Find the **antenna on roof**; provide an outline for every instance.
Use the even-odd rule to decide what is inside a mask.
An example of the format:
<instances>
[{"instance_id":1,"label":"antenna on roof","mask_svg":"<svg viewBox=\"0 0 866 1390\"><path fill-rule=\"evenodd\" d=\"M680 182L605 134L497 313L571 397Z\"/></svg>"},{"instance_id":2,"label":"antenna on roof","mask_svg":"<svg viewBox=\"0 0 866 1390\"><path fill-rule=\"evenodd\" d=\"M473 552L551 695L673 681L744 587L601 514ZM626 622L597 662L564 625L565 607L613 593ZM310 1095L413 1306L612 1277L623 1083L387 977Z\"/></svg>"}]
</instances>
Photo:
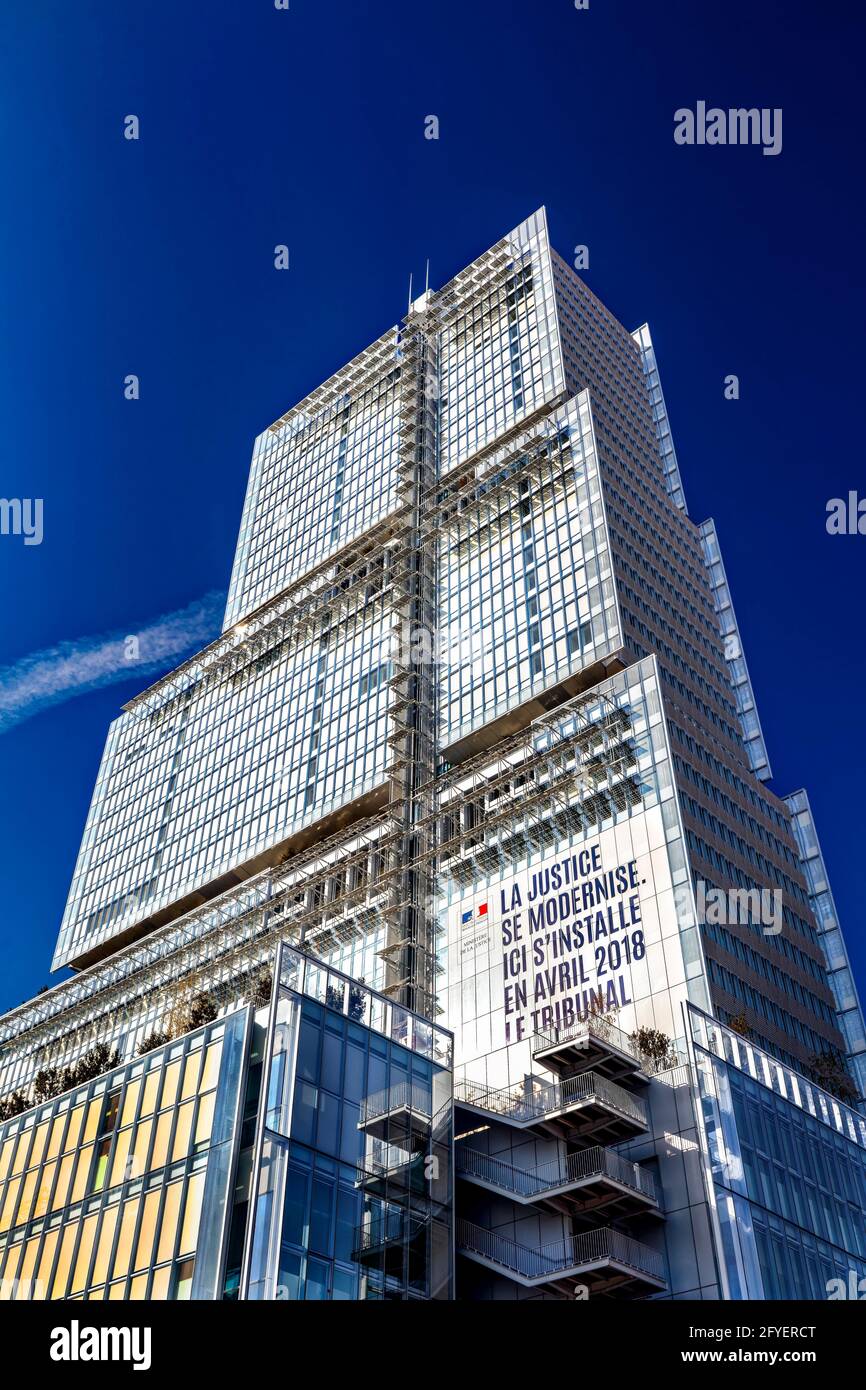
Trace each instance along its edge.
<instances>
[{"instance_id":1,"label":"antenna on roof","mask_svg":"<svg viewBox=\"0 0 866 1390\"><path fill-rule=\"evenodd\" d=\"M429 291L429 280L430 260L428 256L426 263L425 290L425 296Z\"/></svg>"},{"instance_id":2,"label":"antenna on roof","mask_svg":"<svg viewBox=\"0 0 866 1390\"><path fill-rule=\"evenodd\" d=\"M412 308L412 299L413 277L410 272L409 283L409 292L407 314L411 314Z\"/></svg>"}]
</instances>

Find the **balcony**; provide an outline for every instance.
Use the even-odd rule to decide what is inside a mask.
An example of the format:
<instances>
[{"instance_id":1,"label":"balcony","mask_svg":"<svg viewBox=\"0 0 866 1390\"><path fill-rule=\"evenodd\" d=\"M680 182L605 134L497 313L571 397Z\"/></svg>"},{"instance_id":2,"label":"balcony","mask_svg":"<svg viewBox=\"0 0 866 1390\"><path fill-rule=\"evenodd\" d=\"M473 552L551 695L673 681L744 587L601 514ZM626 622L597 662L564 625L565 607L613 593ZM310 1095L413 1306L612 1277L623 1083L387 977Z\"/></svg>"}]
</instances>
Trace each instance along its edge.
<instances>
[{"instance_id":1,"label":"balcony","mask_svg":"<svg viewBox=\"0 0 866 1390\"><path fill-rule=\"evenodd\" d=\"M373 1138L394 1140L408 1136L412 1130L429 1129L432 1121L432 1107L430 1094L424 1087L407 1082L402 1082L365 1098L361 1104L361 1114L357 1127Z\"/></svg>"},{"instance_id":2,"label":"balcony","mask_svg":"<svg viewBox=\"0 0 866 1390\"><path fill-rule=\"evenodd\" d=\"M531 1130L558 1138L583 1141L591 1139L604 1144L616 1144L646 1132L648 1125L646 1106L643 1101L604 1077L589 1072L557 1082L548 1082L536 1077L527 1077L522 1087L495 1089L480 1083L461 1081L455 1085L455 1104L467 1111L487 1119L493 1116L501 1122L522 1130Z\"/></svg>"},{"instance_id":3,"label":"balcony","mask_svg":"<svg viewBox=\"0 0 866 1390\"><path fill-rule=\"evenodd\" d=\"M663 1291L666 1287L662 1254L645 1245L608 1227L587 1231L535 1249L461 1219L457 1222L456 1242L459 1253L490 1270L501 1274L526 1288L537 1288L572 1298L578 1285L588 1286L591 1296L636 1298Z\"/></svg>"},{"instance_id":4,"label":"balcony","mask_svg":"<svg viewBox=\"0 0 866 1390\"><path fill-rule=\"evenodd\" d=\"M646 1080L645 1060L630 1037L618 1027L599 1018L591 1018L566 1029L551 1029L535 1035L532 1041L532 1059L558 1075L571 1075L580 1070L591 1070L609 1080L616 1081L626 1078Z\"/></svg>"},{"instance_id":5,"label":"balcony","mask_svg":"<svg viewBox=\"0 0 866 1390\"><path fill-rule=\"evenodd\" d=\"M395 1208L376 1214L356 1231L352 1259L359 1263L384 1269L385 1274L400 1277L407 1247L411 1247L416 1241L426 1239L426 1230L430 1223L429 1217L417 1215Z\"/></svg>"},{"instance_id":6,"label":"balcony","mask_svg":"<svg viewBox=\"0 0 866 1390\"><path fill-rule=\"evenodd\" d=\"M517 1168L503 1160L458 1143L455 1150L457 1176L492 1192L506 1196L518 1204L538 1206L583 1219L603 1212L606 1219L623 1219L642 1214L661 1215L655 1183L649 1172L610 1149L593 1147L529 1170Z\"/></svg>"},{"instance_id":7,"label":"balcony","mask_svg":"<svg viewBox=\"0 0 866 1390\"><path fill-rule=\"evenodd\" d=\"M371 1195L385 1196L386 1192L393 1196L398 1191L424 1196L429 1194L429 1179L427 1175L428 1148L413 1152L400 1145L388 1144L374 1139L367 1152L359 1164L355 1185Z\"/></svg>"}]
</instances>

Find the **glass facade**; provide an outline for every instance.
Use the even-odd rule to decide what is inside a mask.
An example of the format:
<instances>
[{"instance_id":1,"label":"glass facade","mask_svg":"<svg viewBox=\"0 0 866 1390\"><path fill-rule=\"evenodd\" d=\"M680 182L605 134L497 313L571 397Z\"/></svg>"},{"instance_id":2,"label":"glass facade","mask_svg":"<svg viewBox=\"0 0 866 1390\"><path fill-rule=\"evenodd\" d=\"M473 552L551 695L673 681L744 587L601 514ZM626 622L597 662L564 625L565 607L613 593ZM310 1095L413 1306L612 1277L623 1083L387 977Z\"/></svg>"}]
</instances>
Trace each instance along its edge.
<instances>
[{"instance_id":1,"label":"glass facade","mask_svg":"<svg viewBox=\"0 0 866 1390\"><path fill-rule=\"evenodd\" d=\"M735 1033L696 1011L689 1014L709 1179L712 1186L730 1298L743 1299L827 1299L834 1280L866 1277L866 1120Z\"/></svg>"},{"instance_id":2,"label":"glass facade","mask_svg":"<svg viewBox=\"0 0 866 1390\"><path fill-rule=\"evenodd\" d=\"M440 468L443 475L534 414L541 406L554 404L564 393L565 386L545 212L541 209L442 290L438 296L444 304L438 340Z\"/></svg>"},{"instance_id":3,"label":"glass facade","mask_svg":"<svg viewBox=\"0 0 866 1390\"><path fill-rule=\"evenodd\" d=\"M866 1097L866 1028L862 1010L835 904L808 796L804 790L798 790L785 799L791 813L798 848L809 888L810 901L817 923L829 981L833 992L839 1026L845 1041L848 1068L863 1104Z\"/></svg>"},{"instance_id":4,"label":"glass facade","mask_svg":"<svg viewBox=\"0 0 866 1390\"><path fill-rule=\"evenodd\" d=\"M577 710L547 717L527 731L525 755L514 759L516 778L527 762L533 769L531 781L502 785L505 767L479 760L474 785L456 768L441 809L453 821L471 809L476 828L475 845L443 863L444 889L440 900L445 933L440 958L443 967L441 999L456 1040L457 1076L495 1088L520 1087L535 1070L530 1034L539 1030L545 1004L559 1019L566 1000L573 1000L575 1018L585 1014L593 993L612 979L623 979L622 1027L653 1026L674 1039L682 1029L680 1007L684 999L708 1007L709 995L655 661L648 658L576 699ZM593 898L587 894L574 909L563 874L582 851L594 855L598 875L634 863L640 916L636 936L603 923L598 937L591 936ZM532 950L534 970L526 972L533 991L523 1038L515 1041L517 967L508 963L516 953L507 949L514 928L509 910L516 882L525 906L522 938ZM532 922L529 894L546 905L543 883L551 865L557 865L564 901L551 893L558 915L545 952ZM593 905L606 909L608 896Z\"/></svg>"},{"instance_id":5,"label":"glass facade","mask_svg":"<svg viewBox=\"0 0 866 1390\"><path fill-rule=\"evenodd\" d=\"M447 745L530 698L533 694L612 654L623 644L588 394L584 393L549 417L543 430L508 469L493 459L472 492L463 488L460 507L445 517L440 531L439 570L440 633L444 657L440 695L440 741Z\"/></svg>"},{"instance_id":6,"label":"glass facade","mask_svg":"<svg viewBox=\"0 0 866 1390\"><path fill-rule=\"evenodd\" d=\"M156 1050L7 1122L0 1130L0 1299L183 1299L216 1297L221 1241L218 1228L227 1200L248 1015L244 1010Z\"/></svg>"},{"instance_id":7,"label":"glass facade","mask_svg":"<svg viewBox=\"0 0 866 1390\"><path fill-rule=\"evenodd\" d=\"M752 770L759 779L767 781L772 775L753 690L746 662L715 526L711 519L701 524L700 532L721 630L725 643L725 653L743 736L743 740Z\"/></svg>"},{"instance_id":8,"label":"glass facade","mask_svg":"<svg viewBox=\"0 0 866 1390\"><path fill-rule=\"evenodd\" d=\"M310 962L284 947L281 952L265 1062L245 1288L251 1299L442 1299L452 1295L451 1190L453 1128L449 1035L341 975Z\"/></svg>"},{"instance_id":9,"label":"glass facade","mask_svg":"<svg viewBox=\"0 0 866 1390\"><path fill-rule=\"evenodd\" d=\"M257 439L228 602L225 637L131 704L110 729L52 964L85 964L204 887L218 885L315 821L385 784L389 766L389 682L393 673L393 605L400 586L387 540L361 565L342 566L340 551L395 510L402 435L413 430L400 390L406 368L397 330L384 336ZM513 647L527 647L520 671L520 691L548 684L555 672L608 652L617 639L616 614L588 409L575 403L558 427L548 474L522 503L536 512L491 548L471 574L448 574L451 610L440 627L463 621L467 593L476 596L495 625L493 646L484 639L482 686L474 692L473 632L460 633L448 727L477 722L484 700L503 708L514 696L508 673ZM564 395L564 376L544 210L524 222L469 270L442 290L435 354L439 376L434 385L441 472L448 471ZM554 475L571 461L577 511L567 543L558 542ZM514 576L513 600L504 609L496 586ZM272 615L240 622L280 596ZM485 505L501 510L511 505L503 490ZM325 569L318 590L310 577ZM576 583L569 558L578 559Z\"/></svg>"},{"instance_id":10,"label":"glass facade","mask_svg":"<svg viewBox=\"0 0 866 1390\"><path fill-rule=\"evenodd\" d=\"M788 807L762 783L770 768L713 526L694 524L686 508L654 351L647 326L630 335L556 252L551 253L569 393L589 390L626 660L657 654L693 879L706 888L727 893L769 891L781 905L781 931L766 932L762 921L701 921L713 1006L725 1020L745 1014L754 1035L766 1049L803 1070L816 1053L841 1048L842 1040Z\"/></svg>"},{"instance_id":11,"label":"glass facade","mask_svg":"<svg viewBox=\"0 0 866 1390\"><path fill-rule=\"evenodd\" d=\"M307 955L282 946L269 1004L247 1005L7 1121L0 1129L0 1299L136 1300L446 1298L453 1295L452 1222L452 1035Z\"/></svg>"},{"instance_id":12,"label":"glass facade","mask_svg":"<svg viewBox=\"0 0 866 1390\"><path fill-rule=\"evenodd\" d=\"M223 660L205 668L193 662L156 703L137 703L112 724L96 785L55 953L54 967L80 959L106 941L265 852L307 824L384 782L387 768L389 624L380 574L371 576L361 606L329 624L266 636L253 653L237 656L228 675ZM232 657L232 639L225 639L224 660Z\"/></svg>"},{"instance_id":13,"label":"glass facade","mask_svg":"<svg viewBox=\"0 0 866 1390\"><path fill-rule=\"evenodd\" d=\"M224 624L226 630L374 525L397 506L396 473L400 440L399 391L401 372L396 327L256 439Z\"/></svg>"},{"instance_id":14,"label":"glass facade","mask_svg":"<svg viewBox=\"0 0 866 1390\"><path fill-rule=\"evenodd\" d=\"M667 490L674 504L683 511L688 511L669 419L649 325L645 324L631 335L640 351L651 407L656 428Z\"/></svg>"}]
</instances>

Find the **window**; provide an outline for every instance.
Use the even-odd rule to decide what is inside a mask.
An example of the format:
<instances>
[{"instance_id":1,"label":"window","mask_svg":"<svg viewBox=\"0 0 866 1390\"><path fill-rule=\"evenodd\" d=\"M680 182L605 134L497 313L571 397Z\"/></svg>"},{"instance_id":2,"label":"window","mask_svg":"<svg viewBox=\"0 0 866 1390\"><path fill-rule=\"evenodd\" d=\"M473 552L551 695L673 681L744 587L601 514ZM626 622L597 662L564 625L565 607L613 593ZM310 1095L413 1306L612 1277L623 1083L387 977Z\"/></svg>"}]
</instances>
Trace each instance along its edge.
<instances>
[{"instance_id":1,"label":"window","mask_svg":"<svg viewBox=\"0 0 866 1390\"><path fill-rule=\"evenodd\" d=\"M586 620L581 622L579 626L570 630L567 635L567 649L569 657L577 655L582 655L585 648L593 643L591 620Z\"/></svg>"},{"instance_id":2,"label":"window","mask_svg":"<svg viewBox=\"0 0 866 1390\"><path fill-rule=\"evenodd\" d=\"M189 1301L191 1294L192 1279L194 1267L194 1259L190 1258L179 1261L175 1266L174 1285L171 1297L178 1301Z\"/></svg>"}]
</instances>

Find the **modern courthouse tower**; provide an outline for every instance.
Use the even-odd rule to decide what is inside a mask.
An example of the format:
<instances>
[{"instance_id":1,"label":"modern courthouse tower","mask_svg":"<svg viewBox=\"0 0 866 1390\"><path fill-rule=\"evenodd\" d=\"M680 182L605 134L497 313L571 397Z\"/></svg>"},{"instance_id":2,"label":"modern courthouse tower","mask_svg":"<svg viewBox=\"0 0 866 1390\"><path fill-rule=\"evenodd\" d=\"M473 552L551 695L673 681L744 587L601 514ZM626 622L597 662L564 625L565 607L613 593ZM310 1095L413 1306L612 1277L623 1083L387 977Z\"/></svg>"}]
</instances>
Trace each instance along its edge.
<instances>
[{"instance_id":1,"label":"modern courthouse tower","mask_svg":"<svg viewBox=\"0 0 866 1390\"><path fill-rule=\"evenodd\" d=\"M806 793L777 797L714 526L689 518L649 330L626 331L551 248L540 210L450 281L414 300L403 320L260 435L255 446L222 636L130 702L110 729L53 962L77 973L0 1019L0 1285L5 1299L825 1299L866 1274L866 1036Z\"/></svg>"}]
</instances>

